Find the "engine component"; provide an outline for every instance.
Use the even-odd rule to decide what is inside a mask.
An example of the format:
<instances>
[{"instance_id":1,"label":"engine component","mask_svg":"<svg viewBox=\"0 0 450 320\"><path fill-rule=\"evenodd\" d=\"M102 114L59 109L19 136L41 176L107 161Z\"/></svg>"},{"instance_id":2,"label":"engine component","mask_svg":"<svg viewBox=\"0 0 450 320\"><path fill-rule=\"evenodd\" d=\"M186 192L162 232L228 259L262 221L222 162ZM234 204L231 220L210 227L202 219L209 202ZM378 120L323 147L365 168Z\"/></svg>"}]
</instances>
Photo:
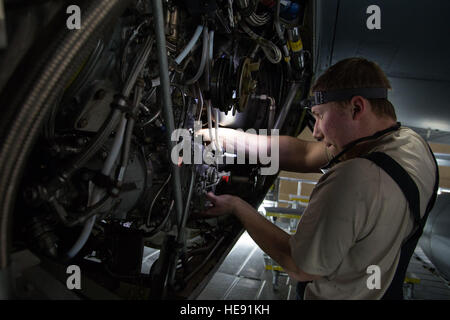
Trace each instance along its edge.
<instances>
[{"instance_id":1,"label":"engine component","mask_svg":"<svg viewBox=\"0 0 450 320\"><path fill-rule=\"evenodd\" d=\"M236 90L233 86L233 82L229 80L233 78L233 67L231 58L219 58L215 62L211 77L210 90L211 100L213 105L221 111L226 113L232 109L233 105L232 106L233 94Z\"/></svg>"},{"instance_id":2,"label":"engine component","mask_svg":"<svg viewBox=\"0 0 450 320\"><path fill-rule=\"evenodd\" d=\"M172 7L167 10L166 17L166 30L167 38L168 42L176 43L178 36L179 11L178 7Z\"/></svg>"},{"instance_id":3,"label":"engine component","mask_svg":"<svg viewBox=\"0 0 450 320\"><path fill-rule=\"evenodd\" d=\"M58 249L57 247L58 239L54 232L54 227L51 226L49 222L44 220L43 217L32 217L25 227L27 233L30 241L39 252L43 252L47 256L55 258L58 254Z\"/></svg>"},{"instance_id":4,"label":"engine component","mask_svg":"<svg viewBox=\"0 0 450 320\"><path fill-rule=\"evenodd\" d=\"M225 172L219 172L216 167L205 165L200 165L196 167L197 173L197 182L195 186L195 191L198 196L200 196L209 191L214 191L217 184L220 183L222 176L229 176L229 173Z\"/></svg>"},{"instance_id":5,"label":"engine component","mask_svg":"<svg viewBox=\"0 0 450 320\"><path fill-rule=\"evenodd\" d=\"M97 81L89 90L90 94L87 99L88 101L85 105L82 112L75 120L73 124L73 127L80 131L91 132L97 132L101 127L107 118L110 111L110 106L114 99L114 92L112 83L109 81Z\"/></svg>"},{"instance_id":6,"label":"engine component","mask_svg":"<svg viewBox=\"0 0 450 320\"><path fill-rule=\"evenodd\" d=\"M299 27L295 27L288 30L288 45L292 53L292 65L295 70L294 77L298 77L301 72L305 66L305 60L304 56L303 45L298 28Z\"/></svg>"},{"instance_id":7,"label":"engine component","mask_svg":"<svg viewBox=\"0 0 450 320\"><path fill-rule=\"evenodd\" d=\"M253 73L259 70L260 65L259 62L252 62L250 58L246 58L242 63L239 69L238 74L239 78L238 83L238 90L237 92L239 100L238 107L238 112L243 112L246 108L250 97L255 91L257 84L257 82L252 74Z\"/></svg>"},{"instance_id":8,"label":"engine component","mask_svg":"<svg viewBox=\"0 0 450 320\"><path fill-rule=\"evenodd\" d=\"M134 230L126 227L120 224L112 224L107 226L105 231L107 240L112 254L109 258L109 262L108 264L110 271L120 276L126 275L128 276L133 275L138 276L141 271L144 245L143 236L143 232Z\"/></svg>"},{"instance_id":9,"label":"engine component","mask_svg":"<svg viewBox=\"0 0 450 320\"><path fill-rule=\"evenodd\" d=\"M120 191L117 196L109 199L105 205L106 208L110 208L109 212L114 219L123 220L127 218L127 213L132 211L139 202L144 193L145 190L151 187L151 176L148 169L150 163L139 150L137 146L132 143L129 153L129 157L126 171L121 184ZM87 168L96 171L100 169L103 161L102 159L102 155L105 151L103 150L91 162L86 165ZM113 172L109 177L109 185L101 182L95 178L93 179L100 185L102 185L108 189L114 188L114 181L116 176L116 172Z\"/></svg>"},{"instance_id":10,"label":"engine component","mask_svg":"<svg viewBox=\"0 0 450 320\"><path fill-rule=\"evenodd\" d=\"M292 80L280 63L282 56L280 49L272 42L277 36L270 24L274 14L257 0L133 1L102 1L98 3L79 2L90 28L74 32L64 32L33 40L38 49L47 44L52 50L37 53L30 63L21 66L27 76L23 84L17 72L6 88L18 89L0 92L8 112L0 119L5 125L2 129L2 156L0 162L5 174L1 181L0 199L3 231L12 213L18 234L5 234L5 239L13 238L13 247L26 246L40 256L47 255L59 267L73 257L85 271L83 275L89 277L84 265L86 253L96 257L101 276L115 283L126 281L128 285L150 290L154 298L177 297L187 298L198 289L202 279L222 256L241 230L234 217L206 218L195 215L205 209L207 191L237 194L250 203L262 194L254 187L265 183L253 166L237 166L220 161L236 155L224 153L217 137L220 118L224 117L240 128L271 128L274 122L275 106L286 91L286 85ZM169 135L178 129L187 129L193 134L194 120L211 131L214 162L201 164L173 163L170 158L174 144ZM152 267L151 281L140 273L143 243L160 251L160 259ZM0 244L0 267L7 265L9 243L2 240ZM194 149L203 155L208 145L194 141ZM23 150L19 150L11 141L23 142ZM129 298L120 290L112 289L117 295ZM219 111L234 113L219 116ZM289 104L280 115L289 112Z\"/></svg>"}]
</instances>

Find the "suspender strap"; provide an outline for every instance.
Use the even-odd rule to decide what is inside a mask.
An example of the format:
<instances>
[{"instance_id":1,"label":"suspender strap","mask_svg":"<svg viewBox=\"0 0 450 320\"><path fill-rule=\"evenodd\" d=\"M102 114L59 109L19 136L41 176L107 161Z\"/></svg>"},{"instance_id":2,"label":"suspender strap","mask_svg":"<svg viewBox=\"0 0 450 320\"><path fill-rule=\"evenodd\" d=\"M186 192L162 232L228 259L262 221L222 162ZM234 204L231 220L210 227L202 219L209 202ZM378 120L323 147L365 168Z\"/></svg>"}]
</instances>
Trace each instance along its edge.
<instances>
[{"instance_id":1,"label":"suspender strap","mask_svg":"<svg viewBox=\"0 0 450 320\"><path fill-rule=\"evenodd\" d=\"M414 225L413 230L410 235L406 238L401 247L400 259L393 279L389 287L385 293L382 299L403 299L403 284L409 262L413 254L418 241L422 233L428 216L433 206L436 199L439 181L438 165L430 148L436 167L436 178L433 193L429 201L423 218L420 218L420 196L417 186L410 176L394 159L383 153L378 152L372 153L363 157L372 161L388 173L399 186L408 202L411 213L414 218Z\"/></svg>"},{"instance_id":2,"label":"suspender strap","mask_svg":"<svg viewBox=\"0 0 450 320\"><path fill-rule=\"evenodd\" d=\"M385 171L391 178L395 181L402 191L409 205L410 210L413 216L415 226L419 225L421 220L420 213L420 195L417 186L408 173L393 159L385 153L375 152L363 157L372 161Z\"/></svg>"}]
</instances>

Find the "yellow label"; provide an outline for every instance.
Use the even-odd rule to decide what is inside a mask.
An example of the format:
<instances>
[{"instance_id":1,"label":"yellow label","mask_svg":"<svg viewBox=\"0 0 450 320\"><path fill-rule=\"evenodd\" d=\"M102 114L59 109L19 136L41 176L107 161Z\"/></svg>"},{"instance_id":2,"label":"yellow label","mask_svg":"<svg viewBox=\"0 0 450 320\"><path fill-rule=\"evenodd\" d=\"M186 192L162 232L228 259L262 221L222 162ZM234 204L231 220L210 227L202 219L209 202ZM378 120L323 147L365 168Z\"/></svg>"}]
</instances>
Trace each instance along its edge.
<instances>
[{"instance_id":1,"label":"yellow label","mask_svg":"<svg viewBox=\"0 0 450 320\"><path fill-rule=\"evenodd\" d=\"M297 215L281 213L267 212L266 211L266 216L268 217L270 216L283 218L294 219L300 219L301 217L301 215Z\"/></svg>"},{"instance_id":2,"label":"yellow label","mask_svg":"<svg viewBox=\"0 0 450 320\"><path fill-rule=\"evenodd\" d=\"M266 270L273 270L280 271L284 271L282 267L279 266L267 265L265 267Z\"/></svg>"},{"instance_id":3,"label":"yellow label","mask_svg":"<svg viewBox=\"0 0 450 320\"><path fill-rule=\"evenodd\" d=\"M297 52L302 50L303 49L303 45L301 39L297 40L299 41L294 42L288 41L289 46L293 52Z\"/></svg>"}]
</instances>

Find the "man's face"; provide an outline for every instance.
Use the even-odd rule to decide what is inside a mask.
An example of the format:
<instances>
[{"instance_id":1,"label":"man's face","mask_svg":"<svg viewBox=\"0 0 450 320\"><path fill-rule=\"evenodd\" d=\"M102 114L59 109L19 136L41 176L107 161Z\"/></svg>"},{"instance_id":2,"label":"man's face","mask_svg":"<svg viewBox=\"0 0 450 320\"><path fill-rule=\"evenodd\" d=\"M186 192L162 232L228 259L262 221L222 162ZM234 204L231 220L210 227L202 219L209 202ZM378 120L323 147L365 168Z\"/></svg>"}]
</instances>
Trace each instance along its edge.
<instances>
[{"instance_id":1,"label":"man's face","mask_svg":"<svg viewBox=\"0 0 450 320\"><path fill-rule=\"evenodd\" d=\"M310 109L316 120L313 133L314 138L325 143L333 155L336 155L343 150L344 146L353 140L351 133L353 130L352 116L349 108L342 108L331 102L323 104L314 106Z\"/></svg>"}]
</instances>

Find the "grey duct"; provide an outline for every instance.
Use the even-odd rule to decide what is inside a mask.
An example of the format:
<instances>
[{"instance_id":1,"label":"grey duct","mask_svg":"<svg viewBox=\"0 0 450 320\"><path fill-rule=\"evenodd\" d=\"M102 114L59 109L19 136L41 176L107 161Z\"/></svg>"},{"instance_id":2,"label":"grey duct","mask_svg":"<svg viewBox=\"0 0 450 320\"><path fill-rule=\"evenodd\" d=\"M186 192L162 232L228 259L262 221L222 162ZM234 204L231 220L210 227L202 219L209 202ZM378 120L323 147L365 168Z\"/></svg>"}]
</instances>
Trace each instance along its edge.
<instances>
[{"instance_id":1,"label":"grey duct","mask_svg":"<svg viewBox=\"0 0 450 320\"><path fill-rule=\"evenodd\" d=\"M175 129L172 105L170 90L170 85L167 56L164 23L163 7L161 0L152 0L153 7L156 37L158 61L159 63L159 70L162 94L163 112L167 132L166 133L167 145L170 146L169 151L169 159L172 148L175 146L175 142L171 140L171 134ZM181 183L179 167L176 164L172 163L172 186L175 198L175 206L177 217L177 224L179 227L182 222L182 204Z\"/></svg>"},{"instance_id":2,"label":"grey duct","mask_svg":"<svg viewBox=\"0 0 450 320\"><path fill-rule=\"evenodd\" d=\"M423 234L419 241L419 245L423 250L426 255L439 271L441 273L449 280L450 278L450 197L450 193L443 193L437 197L434 207L430 213L424 228Z\"/></svg>"}]
</instances>

